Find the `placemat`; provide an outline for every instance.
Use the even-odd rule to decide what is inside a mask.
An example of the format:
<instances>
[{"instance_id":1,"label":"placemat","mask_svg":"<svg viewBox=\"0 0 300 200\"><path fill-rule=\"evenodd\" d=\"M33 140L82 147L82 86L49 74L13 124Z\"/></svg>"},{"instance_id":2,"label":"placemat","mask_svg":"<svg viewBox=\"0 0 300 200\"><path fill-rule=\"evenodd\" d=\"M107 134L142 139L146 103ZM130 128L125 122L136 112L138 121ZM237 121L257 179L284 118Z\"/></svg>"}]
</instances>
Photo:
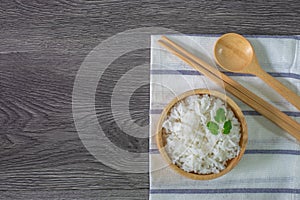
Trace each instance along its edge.
<instances>
[{"instance_id":1,"label":"placemat","mask_svg":"<svg viewBox=\"0 0 300 200\"><path fill-rule=\"evenodd\" d=\"M247 121L249 138L246 152L239 164L227 174L216 179L207 181L191 180L173 172L160 155L155 142L155 132L158 119L163 108L176 96L191 89L204 88L218 90L225 93L223 88L219 87L208 79L160 46L157 42L161 36L153 34L151 45L150 102L150 167L150 200L215 199L274 199L289 199L300 199L300 144L280 128L239 100L227 93L242 109ZM299 36L246 36L254 47L259 61L263 69L299 95L300 91L300 63ZM300 112L257 77L250 75L224 72L229 76L299 122L300 122ZM212 53L214 44L219 35L169 35L168 37L210 64L215 66Z\"/></svg>"}]
</instances>

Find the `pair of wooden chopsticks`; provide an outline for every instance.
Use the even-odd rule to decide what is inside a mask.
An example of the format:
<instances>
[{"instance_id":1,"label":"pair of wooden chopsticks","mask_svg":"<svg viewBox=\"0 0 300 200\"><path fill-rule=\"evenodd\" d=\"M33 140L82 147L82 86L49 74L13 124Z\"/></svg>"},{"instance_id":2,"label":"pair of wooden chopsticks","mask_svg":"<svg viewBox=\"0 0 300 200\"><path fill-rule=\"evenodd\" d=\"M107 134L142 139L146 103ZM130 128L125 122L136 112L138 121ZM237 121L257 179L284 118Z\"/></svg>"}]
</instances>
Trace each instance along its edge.
<instances>
[{"instance_id":1,"label":"pair of wooden chopsticks","mask_svg":"<svg viewBox=\"0 0 300 200\"><path fill-rule=\"evenodd\" d=\"M199 58L189 52L179 45L172 41L165 36L161 36L163 37L157 42L163 46L172 53L184 61L192 67L215 82L229 92L251 107L265 117L276 124L298 140L300 142L300 124L270 104L247 89L237 82L208 64Z\"/></svg>"}]
</instances>

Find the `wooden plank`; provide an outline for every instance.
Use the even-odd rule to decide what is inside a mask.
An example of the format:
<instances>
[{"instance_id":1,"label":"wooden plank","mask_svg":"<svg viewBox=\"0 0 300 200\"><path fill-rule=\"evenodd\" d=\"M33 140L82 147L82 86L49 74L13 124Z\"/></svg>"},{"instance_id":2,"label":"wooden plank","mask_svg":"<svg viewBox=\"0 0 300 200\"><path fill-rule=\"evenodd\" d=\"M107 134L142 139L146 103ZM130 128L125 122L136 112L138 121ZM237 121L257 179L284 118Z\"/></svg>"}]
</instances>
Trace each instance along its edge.
<instances>
[{"instance_id":1,"label":"wooden plank","mask_svg":"<svg viewBox=\"0 0 300 200\"><path fill-rule=\"evenodd\" d=\"M93 200L118 200L122 199L129 200L139 200L148 199L148 189L140 189L138 190L74 190L52 191L23 191L5 192L1 192L0 200L12 200L35 199L41 199L45 200L60 199L69 199L84 200L88 199Z\"/></svg>"}]
</instances>

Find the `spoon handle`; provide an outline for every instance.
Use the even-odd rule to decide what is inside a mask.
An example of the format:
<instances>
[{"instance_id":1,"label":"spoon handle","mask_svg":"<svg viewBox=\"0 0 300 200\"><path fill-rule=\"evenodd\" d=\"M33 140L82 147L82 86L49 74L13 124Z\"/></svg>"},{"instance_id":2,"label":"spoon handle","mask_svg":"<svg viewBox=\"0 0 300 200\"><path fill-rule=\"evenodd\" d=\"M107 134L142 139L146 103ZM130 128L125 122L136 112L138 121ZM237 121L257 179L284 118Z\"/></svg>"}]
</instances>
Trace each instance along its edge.
<instances>
[{"instance_id":1,"label":"spoon handle","mask_svg":"<svg viewBox=\"0 0 300 200\"><path fill-rule=\"evenodd\" d=\"M299 96L291 90L289 89L276 79L269 74L263 70L259 68L257 68L257 70L255 74L257 76L263 80L271 87L283 97L293 105L299 110L300 110L300 96Z\"/></svg>"}]
</instances>

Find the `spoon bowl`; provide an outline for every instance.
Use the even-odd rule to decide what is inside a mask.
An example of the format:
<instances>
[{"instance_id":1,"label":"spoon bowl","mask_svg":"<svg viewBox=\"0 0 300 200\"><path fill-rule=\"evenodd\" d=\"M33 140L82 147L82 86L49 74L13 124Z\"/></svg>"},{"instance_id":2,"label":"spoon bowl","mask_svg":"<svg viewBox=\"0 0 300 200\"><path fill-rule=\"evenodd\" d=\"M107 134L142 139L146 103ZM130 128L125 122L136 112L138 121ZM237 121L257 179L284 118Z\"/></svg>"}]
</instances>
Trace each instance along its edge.
<instances>
[{"instance_id":1,"label":"spoon bowl","mask_svg":"<svg viewBox=\"0 0 300 200\"><path fill-rule=\"evenodd\" d=\"M255 75L263 80L278 93L292 104L300 111L300 97L295 93L280 82L264 71L260 66L257 59L255 54L254 49L248 40L241 35L234 33L229 33L221 36L216 42L214 48L214 57L217 64L224 69L228 71L233 72L251 74Z\"/></svg>"},{"instance_id":2,"label":"spoon bowl","mask_svg":"<svg viewBox=\"0 0 300 200\"><path fill-rule=\"evenodd\" d=\"M253 48L248 40L245 39L245 38L238 34L232 33L228 33L230 34L226 34L219 38L215 45L214 52L216 62L223 68L229 71L234 72L239 72L246 68L248 66L249 66L253 59L254 52Z\"/></svg>"}]
</instances>

